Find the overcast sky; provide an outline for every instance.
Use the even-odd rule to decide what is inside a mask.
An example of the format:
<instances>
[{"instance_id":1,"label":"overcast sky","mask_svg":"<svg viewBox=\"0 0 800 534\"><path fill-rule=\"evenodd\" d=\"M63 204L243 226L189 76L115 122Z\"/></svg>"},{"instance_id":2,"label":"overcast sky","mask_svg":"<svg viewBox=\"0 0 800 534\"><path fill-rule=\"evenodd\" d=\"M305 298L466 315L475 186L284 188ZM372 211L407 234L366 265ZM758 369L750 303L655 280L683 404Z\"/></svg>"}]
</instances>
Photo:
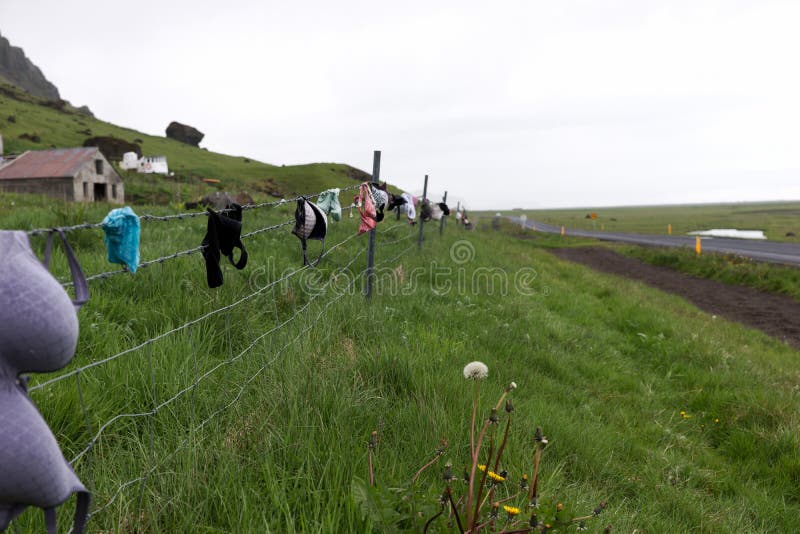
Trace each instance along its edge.
<instances>
[{"instance_id":1,"label":"overcast sky","mask_svg":"<svg viewBox=\"0 0 800 534\"><path fill-rule=\"evenodd\" d=\"M192 125L207 134L201 145L218 152L247 156L270 163L343 162L371 172L373 149L383 151L381 177L413 192L421 192L423 174L429 174L431 191L464 201L471 208L552 207L800 199L800 0L664 0L384 1L140 0L132 3L103 0L0 0L0 32L28 56L74 105L88 104L98 118L160 136L172 119Z\"/></svg>"}]
</instances>

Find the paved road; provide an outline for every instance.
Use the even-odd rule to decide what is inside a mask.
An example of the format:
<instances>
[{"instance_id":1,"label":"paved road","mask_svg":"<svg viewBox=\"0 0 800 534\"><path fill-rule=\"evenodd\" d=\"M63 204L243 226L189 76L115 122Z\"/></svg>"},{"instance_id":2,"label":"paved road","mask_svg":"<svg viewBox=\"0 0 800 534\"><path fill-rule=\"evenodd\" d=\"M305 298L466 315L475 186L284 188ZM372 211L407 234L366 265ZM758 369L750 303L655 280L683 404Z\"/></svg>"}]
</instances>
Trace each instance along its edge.
<instances>
[{"instance_id":1,"label":"paved road","mask_svg":"<svg viewBox=\"0 0 800 534\"><path fill-rule=\"evenodd\" d=\"M749 240L726 238L714 238L702 237L702 250L707 251L733 254L763 261L800 266L800 244L779 242L773 242L766 240ZM678 247L688 247L694 249L695 245L695 236L675 236L575 230L566 228L564 233L569 236L586 237L603 240L653 246ZM562 228L528 219L525 226L544 232L560 234ZM519 219L515 217L508 217L512 222L520 223Z\"/></svg>"}]
</instances>

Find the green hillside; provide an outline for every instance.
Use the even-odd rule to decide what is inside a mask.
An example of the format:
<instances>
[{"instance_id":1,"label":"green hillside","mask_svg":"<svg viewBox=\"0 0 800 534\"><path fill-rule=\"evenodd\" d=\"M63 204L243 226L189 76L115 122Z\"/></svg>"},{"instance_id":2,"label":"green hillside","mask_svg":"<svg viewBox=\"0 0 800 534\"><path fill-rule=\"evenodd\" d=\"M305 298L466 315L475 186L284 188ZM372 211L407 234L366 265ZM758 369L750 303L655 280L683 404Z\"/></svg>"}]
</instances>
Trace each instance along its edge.
<instances>
[{"instance_id":1,"label":"green hillside","mask_svg":"<svg viewBox=\"0 0 800 534\"><path fill-rule=\"evenodd\" d=\"M167 177L121 172L125 181L127 201L131 203L163 203L190 200L217 189L233 192L246 191L256 199L272 196L290 195L314 192L367 179L367 174L348 165L333 163L319 163L291 166L276 166L239 156L224 155L178 142L168 138L149 135L100 120L82 113L70 106L34 97L15 87L0 80L0 133L3 137L6 154L17 153L27 150L36 150L82 146L87 138L97 136L112 136L139 145L144 155L165 155L175 176ZM203 178L219 179L219 184L203 183Z\"/></svg>"}]
</instances>

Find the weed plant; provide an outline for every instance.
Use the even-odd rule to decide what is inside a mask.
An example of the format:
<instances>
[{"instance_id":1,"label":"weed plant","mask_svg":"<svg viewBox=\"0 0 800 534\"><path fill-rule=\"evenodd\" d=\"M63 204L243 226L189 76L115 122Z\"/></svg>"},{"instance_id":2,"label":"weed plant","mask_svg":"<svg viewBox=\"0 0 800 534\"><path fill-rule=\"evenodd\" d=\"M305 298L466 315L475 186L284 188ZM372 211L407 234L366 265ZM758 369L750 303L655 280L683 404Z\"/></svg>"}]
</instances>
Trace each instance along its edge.
<instances>
[{"instance_id":1,"label":"weed plant","mask_svg":"<svg viewBox=\"0 0 800 534\"><path fill-rule=\"evenodd\" d=\"M478 429L476 423L479 407L480 382L488 376L488 367L480 361L468 363L463 372L465 379L475 381L470 426L469 460L465 465L463 477L456 476L451 460L446 463L440 477L443 490L434 498L418 490L417 483L421 476L447 453L448 440L442 439L430 460L420 467L407 484L376 486L373 464L373 455L378 443L378 432L373 430L368 443L369 485L359 478L353 480L353 495L365 518L369 517L375 525L384 531L423 531L446 530L460 533L497 532L502 534L563 531L574 525L578 531L587 530L587 521L600 515L607 505L604 500L588 515L572 516L562 503L540 497L540 469L542 453L548 442L540 427L536 427L531 440L532 456L532 480L524 472L514 481L503 458L508 442L515 410L509 395L518 386L513 382L506 386Z\"/></svg>"}]
</instances>

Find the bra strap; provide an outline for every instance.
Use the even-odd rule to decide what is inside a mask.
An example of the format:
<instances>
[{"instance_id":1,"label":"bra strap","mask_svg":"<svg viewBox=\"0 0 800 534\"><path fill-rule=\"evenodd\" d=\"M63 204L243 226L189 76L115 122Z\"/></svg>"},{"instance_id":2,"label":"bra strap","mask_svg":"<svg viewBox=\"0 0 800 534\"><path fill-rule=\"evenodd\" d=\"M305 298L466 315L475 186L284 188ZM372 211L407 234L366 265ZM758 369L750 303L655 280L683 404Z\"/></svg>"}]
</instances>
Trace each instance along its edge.
<instances>
[{"instance_id":1,"label":"bra strap","mask_svg":"<svg viewBox=\"0 0 800 534\"><path fill-rule=\"evenodd\" d=\"M85 528L88 517L88 512L90 501L90 494L87 492L81 491L83 492L77 492L76 497L76 509L73 527L72 534L82 534Z\"/></svg>"},{"instance_id":2,"label":"bra strap","mask_svg":"<svg viewBox=\"0 0 800 534\"><path fill-rule=\"evenodd\" d=\"M49 266L52 248L52 235L57 232L61 239L71 274L75 292L75 300L72 301L77 312L89 299L89 292L86 278L76 257L73 250L68 243L64 232L59 228L55 228L49 232L47 236L44 257L42 262L45 268L49 270Z\"/></svg>"},{"instance_id":3,"label":"bra strap","mask_svg":"<svg viewBox=\"0 0 800 534\"><path fill-rule=\"evenodd\" d=\"M56 508L54 507L44 508L44 513L46 528L48 534L57 534L57 529Z\"/></svg>"}]
</instances>

